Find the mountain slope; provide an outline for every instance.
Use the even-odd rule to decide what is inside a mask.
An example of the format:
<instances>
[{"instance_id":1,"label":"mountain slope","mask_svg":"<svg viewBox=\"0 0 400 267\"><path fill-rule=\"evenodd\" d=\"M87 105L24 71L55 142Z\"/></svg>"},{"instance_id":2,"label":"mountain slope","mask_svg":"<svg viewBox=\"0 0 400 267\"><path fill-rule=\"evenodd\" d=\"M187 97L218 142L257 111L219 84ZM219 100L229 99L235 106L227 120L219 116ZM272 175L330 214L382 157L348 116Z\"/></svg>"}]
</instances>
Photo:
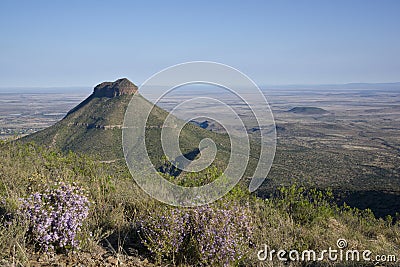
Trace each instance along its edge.
<instances>
[{"instance_id":1,"label":"mountain slope","mask_svg":"<svg viewBox=\"0 0 400 267\"><path fill-rule=\"evenodd\" d=\"M137 93L137 87L127 79L121 79L112 83L108 82L97 85L92 95L70 111L63 119L54 125L44 130L20 139L24 142L32 141L41 145L58 148L65 152L71 151L96 156L99 160L108 162L119 161L125 163L122 148L122 127L125 111L132 97L137 98L142 105L153 105ZM212 132L192 124L187 123L180 134L180 146L182 153L192 159L196 157L199 153L198 147L201 140L208 137L214 140L218 150L215 164L222 168L228 163L230 152L230 140L228 135ZM146 143L149 155L153 163L157 168L162 169L164 155L160 141L162 126L169 113L156 106L151 113L147 122L146 137ZM257 149L253 149L253 155L250 160L251 170L256 166L258 156ZM139 104L137 112L140 112Z\"/></svg>"},{"instance_id":2,"label":"mountain slope","mask_svg":"<svg viewBox=\"0 0 400 267\"><path fill-rule=\"evenodd\" d=\"M21 140L26 141L33 141L38 144L52 147L56 147L66 152L70 150L76 152L90 154L98 157L103 160L111 160L124 157L121 150L121 131L124 113L127 106L132 96L136 91L111 97L101 94L95 89L94 93L69 112L66 117L54 125L44 130L25 137Z\"/></svg>"}]
</instances>

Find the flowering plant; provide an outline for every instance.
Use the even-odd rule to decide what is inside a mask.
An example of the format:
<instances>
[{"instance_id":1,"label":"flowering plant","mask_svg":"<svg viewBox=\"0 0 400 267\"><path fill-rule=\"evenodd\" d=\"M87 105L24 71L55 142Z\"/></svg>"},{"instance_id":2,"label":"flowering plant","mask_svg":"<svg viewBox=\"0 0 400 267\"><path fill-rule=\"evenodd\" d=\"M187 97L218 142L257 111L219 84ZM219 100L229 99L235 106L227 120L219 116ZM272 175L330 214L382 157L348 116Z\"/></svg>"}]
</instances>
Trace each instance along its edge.
<instances>
[{"instance_id":1,"label":"flowering plant","mask_svg":"<svg viewBox=\"0 0 400 267\"><path fill-rule=\"evenodd\" d=\"M157 256L157 260L161 261L164 258L172 258L174 261L184 241L188 226L189 214L185 213L178 209L165 209L158 213L149 214L142 220L140 222L140 228L139 232L142 238L142 241L149 250Z\"/></svg>"},{"instance_id":2,"label":"flowering plant","mask_svg":"<svg viewBox=\"0 0 400 267\"><path fill-rule=\"evenodd\" d=\"M245 255L249 247L252 232L251 223L251 217L248 209L234 205L233 207L216 208L212 208L208 206L203 206L192 210L192 225L193 233L196 243L200 262L210 265L229 265L233 262L238 261Z\"/></svg>"},{"instance_id":3,"label":"flowering plant","mask_svg":"<svg viewBox=\"0 0 400 267\"><path fill-rule=\"evenodd\" d=\"M88 198L84 195L84 190L74 185L70 185L63 183L59 183L57 188L53 189L48 189L43 193L36 193L32 194L27 198L22 200L22 204L20 208L20 213L28 220L29 226L29 233L32 238L40 247L46 251L57 249L65 249L65 250L78 248L79 243L77 239L77 234L80 230L83 222L88 215L89 207L89 203Z\"/></svg>"},{"instance_id":4,"label":"flowering plant","mask_svg":"<svg viewBox=\"0 0 400 267\"><path fill-rule=\"evenodd\" d=\"M172 258L175 264L175 259L188 260L195 264L216 265L228 265L241 260L243 256L248 252L252 234L252 223L250 211L246 207L235 205L230 206L226 205L222 207L205 206L194 208L166 208L158 213L150 214L139 221L139 232L143 242L148 249L155 254L159 261L163 258Z\"/></svg>"}]
</instances>

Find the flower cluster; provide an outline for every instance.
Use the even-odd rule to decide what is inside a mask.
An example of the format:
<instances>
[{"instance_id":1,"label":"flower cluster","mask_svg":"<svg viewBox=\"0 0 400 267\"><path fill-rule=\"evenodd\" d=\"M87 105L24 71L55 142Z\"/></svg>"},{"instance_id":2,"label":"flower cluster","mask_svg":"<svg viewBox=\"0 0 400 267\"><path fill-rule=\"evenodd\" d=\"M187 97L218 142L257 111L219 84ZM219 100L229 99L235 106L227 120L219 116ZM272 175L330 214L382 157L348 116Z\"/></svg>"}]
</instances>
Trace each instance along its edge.
<instances>
[{"instance_id":1,"label":"flower cluster","mask_svg":"<svg viewBox=\"0 0 400 267\"><path fill-rule=\"evenodd\" d=\"M174 257L178 252L184 240L186 234L187 224L190 215L177 209L165 209L159 213L148 215L145 219L140 221L140 229L139 231L143 242L150 251L155 254L158 259Z\"/></svg>"},{"instance_id":2,"label":"flower cluster","mask_svg":"<svg viewBox=\"0 0 400 267\"><path fill-rule=\"evenodd\" d=\"M40 247L46 251L57 249L71 249L78 248L77 234L80 230L83 222L88 215L89 207L89 202L82 189L76 186L63 183L59 183L55 189L48 189L43 193L34 193L27 198L22 200L22 204L20 210L21 214L26 217L29 223L29 232L34 241L38 243Z\"/></svg>"},{"instance_id":3,"label":"flower cluster","mask_svg":"<svg viewBox=\"0 0 400 267\"><path fill-rule=\"evenodd\" d=\"M163 257L172 258L190 259L194 264L217 265L227 265L239 261L244 254L248 251L252 232L251 218L249 209L235 205L229 207L227 206L218 208L209 206L204 206L190 209L174 208L167 208L161 212L147 217L140 221L140 230L143 242L149 250L156 254L159 260Z\"/></svg>"},{"instance_id":4,"label":"flower cluster","mask_svg":"<svg viewBox=\"0 0 400 267\"><path fill-rule=\"evenodd\" d=\"M192 210L192 225L194 237L196 241L199 254L200 262L210 265L215 265L219 264L228 265L233 262L240 260L249 248L252 231L251 224L251 217L248 209L241 207L227 207L218 209L214 209L207 206L204 206L199 208Z\"/></svg>"}]
</instances>

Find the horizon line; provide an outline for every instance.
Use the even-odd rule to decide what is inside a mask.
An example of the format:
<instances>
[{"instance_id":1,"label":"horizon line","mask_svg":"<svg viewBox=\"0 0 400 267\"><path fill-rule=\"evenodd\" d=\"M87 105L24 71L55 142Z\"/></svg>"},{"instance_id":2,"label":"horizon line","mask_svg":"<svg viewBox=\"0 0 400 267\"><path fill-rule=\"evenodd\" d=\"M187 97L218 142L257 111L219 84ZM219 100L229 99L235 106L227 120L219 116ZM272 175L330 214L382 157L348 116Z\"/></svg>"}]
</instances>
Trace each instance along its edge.
<instances>
[{"instance_id":1,"label":"horizon line","mask_svg":"<svg viewBox=\"0 0 400 267\"><path fill-rule=\"evenodd\" d=\"M359 82L337 83L298 83L276 84L261 84L257 86L262 87L269 86L267 87L275 86L279 87L286 86L292 87L293 86L334 86L357 85L400 85L400 81L395 81L397 82ZM0 90L3 89L45 89L68 88L73 88L77 89L88 88L92 88L96 86L97 85L62 85L56 86L0 86ZM164 86L162 85L154 85L157 86ZM139 88L142 85L138 85Z\"/></svg>"}]
</instances>

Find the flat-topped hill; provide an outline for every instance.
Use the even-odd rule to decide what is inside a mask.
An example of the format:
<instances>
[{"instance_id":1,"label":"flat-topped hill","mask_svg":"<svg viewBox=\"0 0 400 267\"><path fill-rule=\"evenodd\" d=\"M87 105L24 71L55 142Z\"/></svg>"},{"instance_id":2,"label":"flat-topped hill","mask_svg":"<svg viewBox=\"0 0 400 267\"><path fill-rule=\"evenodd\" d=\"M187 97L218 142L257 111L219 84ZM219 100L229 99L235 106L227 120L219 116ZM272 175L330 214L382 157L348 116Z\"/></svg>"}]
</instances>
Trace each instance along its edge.
<instances>
[{"instance_id":1,"label":"flat-topped hill","mask_svg":"<svg viewBox=\"0 0 400 267\"><path fill-rule=\"evenodd\" d=\"M69 112L62 120L50 127L20 139L23 142L33 141L40 145L57 148L65 152L71 151L94 156L103 161L112 162L116 161L120 162L125 166L122 144L122 128L125 112L131 99L136 98L135 111L139 117L141 112L153 104L139 94L136 85L126 79L120 79L114 82L105 82L96 86L92 94ZM183 155L199 154L198 147L201 140L208 137L216 142L218 151L215 162L223 166L228 162L230 150L230 140L228 135L209 131L193 124L187 124L180 133L180 147ZM163 164L163 151L160 140L165 118L170 114L166 111L155 105L147 120L145 138L149 155L155 166L160 168ZM259 148L255 147L252 151L249 170L255 168L259 154ZM137 135L138 139L143 137Z\"/></svg>"},{"instance_id":2,"label":"flat-topped hill","mask_svg":"<svg viewBox=\"0 0 400 267\"><path fill-rule=\"evenodd\" d=\"M326 114L330 112L326 110L318 107L295 107L291 109L287 112L302 114L310 115L321 114Z\"/></svg>"}]
</instances>

